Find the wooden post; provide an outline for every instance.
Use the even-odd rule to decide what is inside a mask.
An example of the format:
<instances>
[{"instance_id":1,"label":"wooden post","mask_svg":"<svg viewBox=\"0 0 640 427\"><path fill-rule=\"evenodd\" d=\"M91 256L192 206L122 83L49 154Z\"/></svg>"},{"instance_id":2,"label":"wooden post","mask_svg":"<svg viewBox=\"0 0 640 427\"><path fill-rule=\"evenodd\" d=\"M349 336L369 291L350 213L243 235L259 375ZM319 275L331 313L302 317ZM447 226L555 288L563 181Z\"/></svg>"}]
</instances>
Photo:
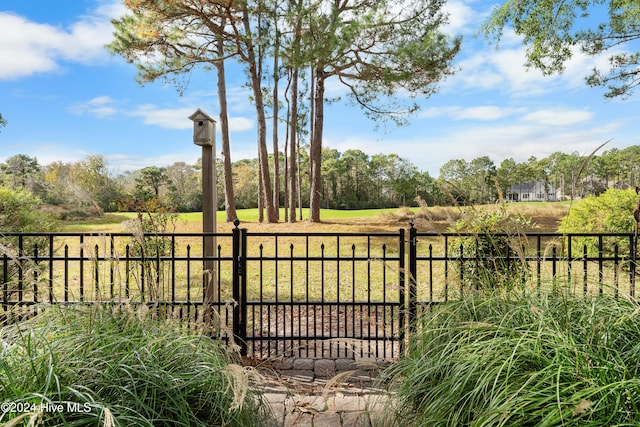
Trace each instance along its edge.
<instances>
[{"instance_id":1,"label":"wooden post","mask_svg":"<svg viewBox=\"0 0 640 427\"><path fill-rule=\"evenodd\" d=\"M203 301L205 305L205 321L212 321L211 303L218 302L218 284L216 280L216 265L213 259L216 253L216 238L212 235L206 235L216 232L217 193L216 182L215 141L215 121L205 113L198 109L188 118L193 121L194 127L193 139L195 144L202 147L202 166L203 218L203 254L205 259L203 264L204 272Z\"/></svg>"}]
</instances>

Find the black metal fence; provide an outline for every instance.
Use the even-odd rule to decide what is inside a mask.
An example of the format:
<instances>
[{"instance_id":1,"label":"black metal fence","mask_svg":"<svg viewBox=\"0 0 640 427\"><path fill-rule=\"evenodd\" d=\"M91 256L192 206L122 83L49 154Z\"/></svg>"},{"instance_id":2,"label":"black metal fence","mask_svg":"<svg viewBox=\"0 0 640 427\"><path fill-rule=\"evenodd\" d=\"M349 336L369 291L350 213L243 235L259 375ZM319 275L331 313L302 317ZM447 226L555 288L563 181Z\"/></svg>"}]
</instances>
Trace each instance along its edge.
<instances>
[{"instance_id":1,"label":"black metal fence","mask_svg":"<svg viewBox=\"0 0 640 427\"><path fill-rule=\"evenodd\" d=\"M153 314L192 328L202 327L239 346L242 353L261 358L284 355L323 357L349 357L355 353L365 357L393 359L398 356L416 317L428 307L489 286L525 286L535 291L560 286L578 294L603 293L635 296L636 243L632 234L578 234L532 233L525 235L474 235L419 232L414 228L387 233L251 233L236 227L232 233L214 234L191 233L140 235L113 233L4 233L0 238L0 315L5 322L31 315L50 304L119 304L153 310ZM203 256L204 239L215 239L217 252L211 257Z\"/></svg>"}]
</instances>

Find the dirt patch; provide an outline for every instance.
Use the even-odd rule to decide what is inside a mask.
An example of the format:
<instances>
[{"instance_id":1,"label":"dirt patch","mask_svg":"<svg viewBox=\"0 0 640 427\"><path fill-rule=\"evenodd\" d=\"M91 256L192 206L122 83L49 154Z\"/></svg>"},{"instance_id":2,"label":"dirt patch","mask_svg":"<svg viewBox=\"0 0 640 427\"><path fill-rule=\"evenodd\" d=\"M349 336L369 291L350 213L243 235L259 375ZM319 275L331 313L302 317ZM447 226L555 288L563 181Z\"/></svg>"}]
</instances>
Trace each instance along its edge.
<instances>
[{"instance_id":1,"label":"dirt patch","mask_svg":"<svg viewBox=\"0 0 640 427\"><path fill-rule=\"evenodd\" d=\"M533 216L532 219L534 223L537 227L537 231L548 232L557 232L562 218L554 217L556 216Z\"/></svg>"}]
</instances>

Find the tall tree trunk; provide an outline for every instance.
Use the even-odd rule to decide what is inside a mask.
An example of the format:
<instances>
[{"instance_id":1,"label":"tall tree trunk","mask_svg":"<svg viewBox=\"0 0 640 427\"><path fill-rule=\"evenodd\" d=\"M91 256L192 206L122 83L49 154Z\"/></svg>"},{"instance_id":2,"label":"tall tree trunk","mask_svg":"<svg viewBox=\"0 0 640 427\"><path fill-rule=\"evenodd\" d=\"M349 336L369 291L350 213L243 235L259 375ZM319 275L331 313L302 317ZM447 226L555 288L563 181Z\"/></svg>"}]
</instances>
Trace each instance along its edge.
<instances>
[{"instance_id":1,"label":"tall tree trunk","mask_svg":"<svg viewBox=\"0 0 640 427\"><path fill-rule=\"evenodd\" d=\"M262 167L262 163L260 159L258 159L258 193L257 197L258 213L258 222L263 224L264 220L264 194L262 180L262 173L261 171ZM259 155L260 158L260 152Z\"/></svg>"},{"instance_id":2,"label":"tall tree trunk","mask_svg":"<svg viewBox=\"0 0 640 427\"><path fill-rule=\"evenodd\" d=\"M232 169L231 163L229 125L227 104L225 71L224 62L221 60L215 62L218 78L217 87L220 106L220 120L222 144L223 168L223 184L225 200L226 216L226 221L231 222L237 219L233 186ZM217 42L218 53L220 57L224 57L224 50L223 39L219 35Z\"/></svg>"},{"instance_id":3,"label":"tall tree trunk","mask_svg":"<svg viewBox=\"0 0 640 427\"><path fill-rule=\"evenodd\" d=\"M284 166L284 221L289 223L290 187L289 155L290 150L289 145L291 143L290 136L290 126L288 125L291 121L291 103L289 95L292 77L292 71L291 67L288 67L287 76L288 74L287 85L284 96L287 105L286 116L286 121L287 125L285 129Z\"/></svg>"},{"instance_id":4,"label":"tall tree trunk","mask_svg":"<svg viewBox=\"0 0 640 427\"><path fill-rule=\"evenodd\" d=\"M280 168L278 126L279 128L279 94L280 64L279 66L280 31L278 27L278 21L277 12L274 11L274 25L275 39L273 57L273 82L274 86L273 93L273 142L274 164L273 203L275 211L276 219L279 220L280 192ZM274 6L277 8L277 4Z\"/></svg>"},{"instance_id":5,"label":"tall tree trunk","mask_svg":"<svg viewBox=\"0 0 640 427\"><path fill-rule=\"evenodd\" d=\"M289 166L288 162L289 156L288 157L289 147L289 128L287 125L285 134L284 159L284 177L283 181L284 187L283 189L284 193L284 221L289 223ZM290 108L288 106L286 116L288 121L290 117ZM287 104L289 101L287 98Z\"/></svg>"},{"instance_id":6,"label":"tall tree trunk","mask_svg":"<svg viewBox=\"0 0 640 427\"><path fill-rule=\"evenodd\" d=\"M315 98L316 92L315 90L316 86L315 73L312 65L309 70L310 80L309 103L310 112L309 113L309 146L311 146L311 141L313 140L315 128L314 126L315 120ZM300 212L300 220L303 221L302 212L302 188L300 167L301 163L300 154L300 146L298 146L298 194L299 201L298 205ZM311 179L311 173L308 169L309 179ZM308 166L310 169L310 164Z\"/></svg>"},{"instance_id":7,"label":"tall tree trunk","mask_svg":"<svg viewBox=\"0 0 640 427\"><path fill-rule=\"evenodd\" d=\"M279 95L278 91L279 79L279 55L278 42L276 39L276 45L274 49L273 80L274 78L273 99L273 131L272 129L273 141L274 169L273 196L273 203L275 211L276 220L279 220L280 192L280 173L279 150L278 131L279 109ZM276 24L275 31L278 32L277 23L277 19Z\"/></svg>"},{"instance_id":8,"label":"tall tree trunk","mask_svg":"<svg viewBox=\"0 0 640 427\"><path fill-rule=\"evenodd\" d=\"M289 201L289 205L290 213L289 222L293 223L296 222L296 203L300 193L299 182L298 182L300 174L298 170L299 164L296 157L299 155L298 138L298 116L299 72L300 64L292 63L289 84L290 82L292 93L292 100L290 106L290 111L288 133L290 137L289 153L288 154L290 160L289 169L290 188ZM294 37L292 47L293 55L295 59L299 58L301 49L302 36L303 6L303 0L296 1L290 0L289 7L296 10L295 19Z\"/></svg>"},{"instance_id":9,"label":"tall tree trunk","mask_svg":"<svg viewBox=\"0 0 640 427\"><path fill-rule=\"evenodd\" d=\"M320 222L321 194L322 189L321 182L322 141L323 126L325 78L321 69L317 69L314 77L316 81L316 85L314 99L314 112L313 135L311 140L310 153L310 181L311 185L310 192L310 222Z\"/></svg>"},{"instance_id":10,"label":"tall tree trunk","mask_svg":"<svg viewBox=\"0 0 640 427\"><path fill-rule=\"evenodd\" d=\"M296 156L297 152L298 114L298 68L294 66L292 76L292 101L290 121L290 150L289 154L290 160L290 164L289 177L291 181L290 189L289 202L290 215L289 220L291 223L296 222L297 181L297 167Z\"/></svg>"},{"instance_id":11,"label":"tall tree trunk","mask_svg":"<svg viewBox=\"0 0 640 427\"><path fill-rule=\"evenodd\" d=\"M301 161L300 150L301 150L300 145L300 138L297 138L297 167L297 172L298 176L297 187L298 202L299 220L301 221L303 220L302 197L302 178L300 168Z\"/></svg>"},{"instance_id":12,"label":"tall tree trunk","mask_svg":"<svg viewBox=\"0 0 640 427\"><path fill-rule=\"evenodd\" d=\"M267 214L267 222L272 223L277 222L276 211L273 204L273 193L269 171L268 156L266 141L266 119L264 102L261 87L261 77L258 68L256 53L251 37L251 29L248 11L246 7L243 10L243 23L247 37L245 41L247 48L249 71L257 116L258 128L258 146L259 172L261 180L261 187L264 197L262 198Z\"/></svg>"}]
</instances>

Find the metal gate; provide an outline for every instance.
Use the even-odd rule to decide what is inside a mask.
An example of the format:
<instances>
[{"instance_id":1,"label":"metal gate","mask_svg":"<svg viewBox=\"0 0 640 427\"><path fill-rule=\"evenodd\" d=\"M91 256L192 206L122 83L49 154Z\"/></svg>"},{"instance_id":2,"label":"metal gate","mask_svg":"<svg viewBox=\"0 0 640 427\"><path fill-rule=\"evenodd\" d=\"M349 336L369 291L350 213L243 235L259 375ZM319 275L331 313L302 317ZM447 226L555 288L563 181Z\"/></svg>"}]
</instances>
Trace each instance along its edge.
<instances>
[{"instance_id":1,"label":"metal gate","mask_svg":"<svg viewBox=\"0 0 640 427\"><path fill-rule=\"evenodd\" d=\"M407 276L405 266L405 230L401 229L396 233L252 233L237 227L233 231L233 299L235 303L233 315L233 333L241 348L241 352L258 358L287 355L301 357L353 357L394 358L398 356L406 335L408 323L407 294Z\"/></svg>"}]
</instances>

